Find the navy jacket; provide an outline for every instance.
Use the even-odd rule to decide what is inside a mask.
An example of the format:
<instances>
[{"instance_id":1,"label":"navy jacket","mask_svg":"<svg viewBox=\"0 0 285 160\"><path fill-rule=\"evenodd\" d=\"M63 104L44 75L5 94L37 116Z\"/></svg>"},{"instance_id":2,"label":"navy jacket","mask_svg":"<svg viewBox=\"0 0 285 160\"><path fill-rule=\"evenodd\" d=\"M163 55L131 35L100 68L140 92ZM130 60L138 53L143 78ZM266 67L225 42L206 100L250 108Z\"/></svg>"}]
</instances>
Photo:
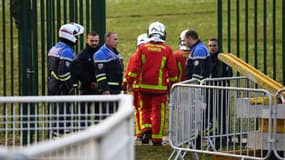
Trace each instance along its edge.
<instances>
[{"instance_id":1,"label":"navy jacket","mask_svg":"<svg viewBox=\"0 0 285 160\"><path fill-rule=\"evenodd\" d=\"M95 72L96 80L99 85L100 89L103 91L109 90L111 94L118 94L122 91L123 71L124 71L123 60L119 52L115 49L111 50L105 44L94 54L93 58L95 65Z\"/></svg>"},{"instance_id":2,"label":"navy jacket","mask_svg":"<svg viewBox=\"0 0 285 160\"><path fill-rule=\"evenodd\" d=\"M193 78L202 79L206 78L210 76L212 71L212 64L210 55L206 46L200 41L199 40L196 44L191 47L191 54L190 54L186 63L186 78L189 79Z\"/></svg>"}]
</instances>

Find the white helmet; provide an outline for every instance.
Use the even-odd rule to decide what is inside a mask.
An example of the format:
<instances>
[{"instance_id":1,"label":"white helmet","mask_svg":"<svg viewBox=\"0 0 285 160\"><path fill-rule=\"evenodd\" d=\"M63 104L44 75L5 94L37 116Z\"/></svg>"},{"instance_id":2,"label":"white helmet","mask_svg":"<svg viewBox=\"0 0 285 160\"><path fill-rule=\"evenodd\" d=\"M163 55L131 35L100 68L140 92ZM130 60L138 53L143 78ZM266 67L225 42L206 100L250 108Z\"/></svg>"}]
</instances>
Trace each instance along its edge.
<instances>
[{"instance_id":1,"label":"white helmet","mask_svg":"<svg viewBox=\"0 0 285 160\"><path fill-rule=\"evenodd\" d=\"M84 27L82 25L75 23L68 23L70 24L65 24L60 27L59 32L59 37L62 38L66 39L74 43L76 43L77 39L78 38L74 37L84 33Z\"/></svg>"},{"instance_id":2,"label":"white helmet","mask_svg":"<svg viewBox=\"0 0 285 160\"><path fill-rule=\"evenodd\" d=\"M163 39L161 40L165 40L166 36L166 30L165 26L161 23L157 21L158 22L151 23L148 29L148 36L150 37L155 34L157 35L161 35L159 36Z\"/></svg>"},{"instance_id":3,"label":"white helmet","mask_svg":"<svg viewBox=\"0 0 285 160\"><path fill-rule=\"evenodd\" d=\"M148 38L147 34L145 33L142 34L137 37L137 46L138 46L146 42L147 42Z\"/></svg>"},{"instance_id":4,"label":"white helmet","mask_svg":"<svg viewBox=\"0 0 285 160\"><path fill-rule=\"evenodd\" d=\"M183 30L180 35L179 38L179 49L184 50L190 50L190 48L185 45L185 35L188 30L189 32L189 29L185 29L187 30Z\"/></svg>"}]
</instances>

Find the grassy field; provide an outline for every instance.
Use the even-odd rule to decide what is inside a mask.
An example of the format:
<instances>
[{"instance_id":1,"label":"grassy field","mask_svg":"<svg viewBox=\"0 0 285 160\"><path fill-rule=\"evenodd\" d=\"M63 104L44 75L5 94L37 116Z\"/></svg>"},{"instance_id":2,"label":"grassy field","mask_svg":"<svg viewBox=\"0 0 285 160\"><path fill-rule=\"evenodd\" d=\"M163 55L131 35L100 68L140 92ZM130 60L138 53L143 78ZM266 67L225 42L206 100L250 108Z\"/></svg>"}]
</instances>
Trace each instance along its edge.
<instances>
[{"instance_id":1,"label":"grassy field","mask_svg":"<svg viewBox=\"0 0 285 160\"><path fill-rule=\"evenodd\" d=\"M201 39L205 41L210 37L217 36L216 11L216 0L193 0L189 1L185 0L177 0L173 1L169 0L147 0L143 1L133 0L107 0L107 19L106 30L118 32L119 40L119 44L118 49L123 55L126 63L129 57L136 49L135 42L138 35L147 31L149 24L156 21L162 22L166 27L167 36L166 41L174 50L178 49L178 39L181 32L182 31L187 28L196 30L200 35Z\"/></svg>"}]
</instances>

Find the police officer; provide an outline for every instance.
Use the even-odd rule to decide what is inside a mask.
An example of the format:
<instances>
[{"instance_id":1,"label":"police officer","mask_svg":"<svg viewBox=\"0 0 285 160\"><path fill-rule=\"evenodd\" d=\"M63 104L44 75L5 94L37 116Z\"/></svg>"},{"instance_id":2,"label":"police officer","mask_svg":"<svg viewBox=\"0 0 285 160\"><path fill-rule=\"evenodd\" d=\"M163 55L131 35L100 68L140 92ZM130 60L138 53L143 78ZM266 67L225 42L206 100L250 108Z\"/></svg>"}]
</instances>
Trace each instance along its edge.
<instances>
[{"instance_id":1,"label":"police officer","mask_svg":"<svg viewBox=\"0 0 285 160\"><path fill-rule=\"evenodd\" d=\"M49 50L48 55L48 91L49 95L65 95L69 94L72 90L74 81L71 79L70 68L71 61L75 58L75 55L73 47L76 43L77 39L76 37L84 32L84 28L80 25L75 23L71 23L69 24L65 24L60 27L59 32L59 42Z\"/></svg>"},{"instance_id":2,"label":"police officer","mask_svg":"<svg viewBox=\"0 0 285 160\"><path fill-rule=\"evenodd\" d=\"M67 95L72 94L74 89L77 85L71 77L70 69L70 65L72 61L75 57L75 55L73 47L76 43L77 39L76 37L84 32L84 28L80 25L75 23L68 23L70 24L65 24L60 27L59 32L59 42L49 50L48 55L48 95ZM67 129L71 122L65 122L70 120L70 116L69 118L63 117L63 114L68 114L70 111L69 105L67 104L58 103L55 107L55 114L58 115L56 122L57 122L54 127L58 129L53 131L53 134L58 135L62 134L69 129Z\"/></svg>"},{"instance_id":3,"label":"police officer","mask_svg":"<svg viewBox=\"0 0 285 160\"><path fill-rule=\"evenodd\" d=\"M199 40L199 37L197 32L193 30L190 30L186 32L185 37L185 45L191 49L191 54L190 54L186 63L186 75L187 79L195 78L200 80L206 78L210 76L212 71L212 65L211 58L206 46Z\"/></svg>"},{"instance_id":4,"label":"police officer","mask_svg":"<svg viewBox=\"0 0 285 160\"><path fill-rule=\"evenodd\" d=\"M94 54L93 58L95 65L95 73L97 82L101 90L103 95L114 94L120 94L121 90L122 90L123 72L124 71L123 60L120 53L118 52L116 48L118 43L118 37L117 33L113 32L107 32L104 38L105 42L103 46Z\"/></svg>"}]
</instances>

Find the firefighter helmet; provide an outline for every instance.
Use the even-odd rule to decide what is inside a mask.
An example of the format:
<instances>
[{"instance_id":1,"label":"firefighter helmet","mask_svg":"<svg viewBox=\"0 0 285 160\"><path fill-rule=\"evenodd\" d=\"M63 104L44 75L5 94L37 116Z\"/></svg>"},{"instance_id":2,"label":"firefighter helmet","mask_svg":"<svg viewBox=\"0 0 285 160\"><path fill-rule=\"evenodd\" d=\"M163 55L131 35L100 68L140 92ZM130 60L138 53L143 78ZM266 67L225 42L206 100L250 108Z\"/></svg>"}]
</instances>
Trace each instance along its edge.
<instances>
[{"instance_id":1,"label":"firefighter helmet","mask_svg":"<svg viewBox=\"0 0 285 160\"><path fill-rule=\"evenodd\" d=\"M148 38L146 33L144 33L140 35L137 37L137 46L138 46L146 42Z\"/></svg>"},{"instance_id":2,"label":"firefighter helmet","mask_svg":"<svg viewBox=\"0 0 285 160\"><path fill-rule=\"evenodd\" d=\"M190 50L190 48L185 45L185 35L188 30L189 32L189 29L185 29L187 30L183 30L180 35L179 38L179 49L184 50Z\"/></svg>"},{"instance_id":3,"label":"firefighter helmet","mask_svg":"<svg viewBox=\"0 0 285 160\"><path fill-rule=\"evenodd\" d=\"M151 35L159 35L163 41L164 40L166 39L166 30L165 26L161 23L157 21L158 22L151 23L148 29L148 36L151 37L153 36Z\"/></svg>"},{"instance_id":4,"label":"firefighter helmet","mask_svg":"<svg viewBox=\"0 0 285 160\"><path fill-rule=\"evenodd\" d=\"M77 39L76 36L80 35L84 33L84 27L82 25L75 23L68 23L70 24L65 24L60 27L59 32L59 37L70 41L74 43L76 43Z\"/></svg>"}]
</instances>

